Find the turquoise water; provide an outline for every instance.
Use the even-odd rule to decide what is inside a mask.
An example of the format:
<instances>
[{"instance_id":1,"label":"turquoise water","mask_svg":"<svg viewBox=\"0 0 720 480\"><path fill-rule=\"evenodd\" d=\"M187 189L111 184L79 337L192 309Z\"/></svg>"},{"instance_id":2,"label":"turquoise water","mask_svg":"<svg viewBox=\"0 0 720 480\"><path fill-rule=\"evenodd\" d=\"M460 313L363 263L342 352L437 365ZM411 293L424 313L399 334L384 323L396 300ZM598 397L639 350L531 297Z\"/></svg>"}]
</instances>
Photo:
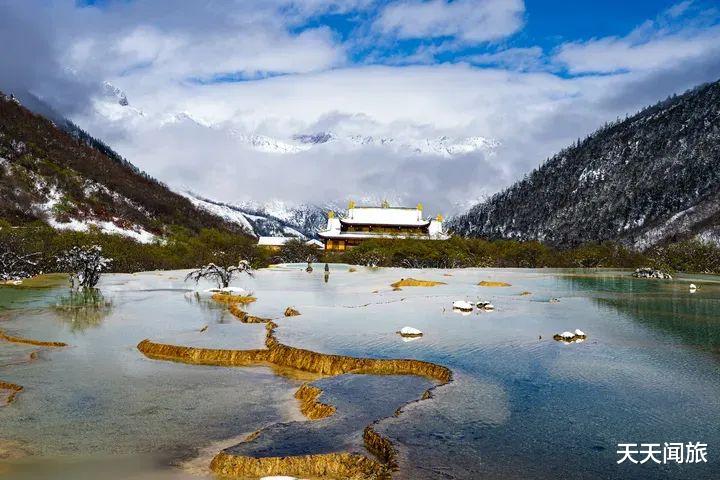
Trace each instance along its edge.
<instances>
[{"instance_id":1,"label":"turquoise water","mask_svg":"<svg viewBox=\"0 0 720 480\"><path fill-rule=\"evenodd\" d=\"M699 291L691 295L686 277L671 282L633 279L626 272L504 269L426 270L380 269L349 272L346 266L333 266L327 282L320 265L309 275L301 265L267 269L236 283L252 290L259 300L247 308L252 314L277 318L277 335L282 343L328 353L385 358L411 358L443 364L453 370L456 380L435 390L435 398L406 406L400 417L388 417L396 408L419 395L429 385L425 379L350 375L316 381L325 391L321 399L338 407L336 417L309 423L300 416L293 394L303 380L279 376L266 367L240 368L204 367L149 360L134 348L144 338L166 343L227 348L262 348L265 326L240 323L220 305L194 298L180 271L106 276L100 284L104 308L94 312L53 308L68 294L66 288L35 290L0 289L0 328L12 335L68 342L69 348L43 349L0 342L0 379L25 386L14 404L0 408L0 456L3 443L33 454L0 463L8 478L91 478L101 470L105 478L212 478L204 468L216 452L229 446L240 452L308 453L341 450L362 451L361 429L369 422L386 417L376 428L399 445L401 466L394 478L717 478L720 441L720 284L712 277L693 277ZM707 442L708 464L618 465L617 443ZM461 315L451 311L452 300L490 299L497 310ZM394 292L389 284L406 276L447 282L432 288L408 287ZM588 333L587 342L567 345L552 340L552 334L577 328ZM394 333L405 325L421 329L425 336L408 343ZM260 443L237 445L244 434L264 428ZM480 279L510 282L512 287L478 287ZM303 315L284 319L281 312L291 305ZM28 363L29 352L39 350L39 358Z\"/></svg>"}]
</instances>

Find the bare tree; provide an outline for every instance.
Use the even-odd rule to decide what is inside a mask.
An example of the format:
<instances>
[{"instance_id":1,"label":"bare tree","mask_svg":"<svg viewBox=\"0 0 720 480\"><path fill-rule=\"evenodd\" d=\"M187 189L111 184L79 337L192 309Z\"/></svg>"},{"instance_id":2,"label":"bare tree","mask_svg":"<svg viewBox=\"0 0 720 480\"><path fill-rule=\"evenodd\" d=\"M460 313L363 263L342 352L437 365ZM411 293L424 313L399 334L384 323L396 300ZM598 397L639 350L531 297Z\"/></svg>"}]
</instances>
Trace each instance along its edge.
<instances>
[{"instance_id":1,"label":"bare tree","mask_svg":"<svg viewBox=\"0 0 720 480\"><path fill-rule=\"evenodd\" d=\"M90 246L76 246L63 252L56 260L58 265L62 271L70 274L70 280L72 288L92 288L98 283L101 273L107 269L113 260L102 256L102 248L98 245L92 245Z\"/></svg>"},{"instance_id":2,"label":"bare tree","mask_svg":"<svg viewBox=\"0 0 720 480\"><path fill-rule=\"evenodd\" d=\"M224 289L228 287L234 276L244 273L252 277L253 276L252 269L249 262L245 260L241 260L237 266L223 267L210 263L202 267L187 274L185 280L192 280L197 283L200 279L204 279L215 282L219 288Z\"/></svg>"},{"instance_id":3,"label":"bare tree","mask_svg":"<svg viewBox=\"0 0 720 480\"><path fill-rule=\"evenodd\" d=\"M0 243L0 281L8 281L19 280L30 277L38 272L38 258L41 252L24 252L20 241L12 234L5 236Z\"/></svg>"}]
</instances>

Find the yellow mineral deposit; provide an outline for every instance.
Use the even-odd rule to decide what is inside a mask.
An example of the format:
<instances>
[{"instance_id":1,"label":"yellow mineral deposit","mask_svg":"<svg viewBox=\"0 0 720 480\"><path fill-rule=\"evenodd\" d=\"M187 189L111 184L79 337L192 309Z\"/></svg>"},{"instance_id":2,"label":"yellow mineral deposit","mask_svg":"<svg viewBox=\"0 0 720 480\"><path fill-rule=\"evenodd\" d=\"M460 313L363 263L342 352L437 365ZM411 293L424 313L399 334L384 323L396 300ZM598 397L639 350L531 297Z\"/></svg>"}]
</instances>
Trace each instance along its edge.
<instances>
[{"instance_id":1,"label":"yellow mineral deposit","mask_svg":"<svg viewBox=\"0 0 720 480\"><path fill-rule=\"evenodd\" d=\"M271 320L258 317L250 317L235 304L229 304L230 311L241 320L250 323L266 322L266 349L248 350L214 349L180 346L156 343L146 339L139 343L137 348L149 358L193 364L227 366L269 365L275 369L288 369L327 376L345 374L414 375L423 376L437 381L439 386L452 381L452 372L446 367L423 361L403 359L375 359L326 354L284 345L275 338L275 329L279 326ZM210 467L214 472L223 476L244 478L278 475L291 475L302 477L391 479L391 470L397 469L397 451L390 440L382 436L370 425L362 432L365 446L380 462L363 455L345 452L277 457L257 457L235 455L225 450L213 457ZM320 388L304 383L294 395L301 401L300 411L311 420L325 418L335 413L336 407L319 402L318 397L323 393ZM289 307L285 312L286 316L298 315L297 311ZM244 441L251 441L262 432L258 432ZM421 399L430 398L429 390L422 395ZM247 321L255 318L257 322Z\"/></svg>"},{"instance_id":2,"label":"yellow mineral deposit","mask_svg":"<svg viewBox=\"0 0 720 480\"><path fill-rule=\"evenodd\" d=\"M311 385L309 383L305 383L296 391L295 396L301 403L300 410L309 419L314 420L328 417L334 414L336 410L334 406L322 403L317 400L322 393L322 389Z\"/></svg>"},{"instance_id":3,"label":"yellow mineral deposit","mask_svg":"<svg viewBox=\"0 0 720 480\"><path fill-rule=\"evenodd\" d=\"M211 298L216 301L223 303L230 304L248 304L256 301L256 297L249 295L237 295L222 293L214 293Z\"/></svg>"},{"instance_id":4,"label":"yellow mineral deposit","mask_svg":"<svg viewBox=\"0 0 720 480\"><path fill-rule=\"evenodd\" d=\"M245 366L257 364L270 363L283 367L329 376L351 373L362 374L406 374L423 376L445 383L451 380L452 372L445 367L428 362L404 359L386 359L360 358L341 355L326 354L284 345L275 338L274 331L277 326L274 322L267 322L266 349L249 350L217 349L181 346L157 343L146 339L138 343L138 349L149 358L174 361L191 364L226 366Z\"/></svg>"},{"instance_id":5,"label":"yellow mineral deposit","mask_svg":"<svg viewBox=\"0 0 720 480\"><path fill-rule=\"evenodd\" d=\"M488 287L510 287L511 285L512 284L500 281L487 281L484 280L478 283L479 286Z\"/></svg>"},{"instance_id":6,"label":"yellow mineral deposit","mask_svg":"<svg viewBox=\"0 0 720 480\"><path fill-rule=\"evenodd\" d=\"M368 425L363 432L363 439L366 449L382 461L384 465L391 469L397 469L397 451L390 440L376 432L373 425Z\"/></svg>"},{"instance_id":7,"label":"yellow mineral deposit","mask_svg":"<svg viewBox=\"0 0 720 480\"><path fill-rule=\"evenodd\" d=\"M284 310L284 315L285 317L298 316L302 314L297 310L292 307L287 307L285 311Z\"/></svg>"},{"instance_id":8,"label":"yellow mineral deposit","mask_svg":"<svg viewBox=\"0 0 720 480\"><path fill-rule=\"evenodd\" d=\"M13 343L49 347L64 347L68 345L62 342L48 341L44 341L12 336L8 335L4 332L0 330L0 339Z\"/></svg>"},{"instance_id":9,"label":"yellow mineral deposit","mask_svg":"<svg viewBox=\"0 0 720 480\"><path fill-rule=\"evenodd\" d=\"M242 309L241 305L236 303L228 305L229 311L239 320L244 323L269 323L270 319L250 315Z\"/></svg>"},{"instance_id":10,"label":"yellow mineral deposit","mask_svg":"<svg viewBox=\"0 0 720 480\"><path fill-rule=\"evenodd\" d=\"M348 453L337 453L276 457L263 457L259 458L235 455L224 451L217 454L212 461L210 467L215 473L228 477L253 478L272 476L290 475L305 478L361 478L390 479L390 473L388 467L363 455Z\"/></svg>"},{"instance_id":11,"label":"yellow mineral deposit","mask_svg":"<svg viewBox=\"0 0 720 480\"><path fill-rule=\"evenodd\" d=\"M16 395L25 389L21 386L13 383L2 381L0 379L0 390L4 390L9 392L4 401L4 405L0 405L1 406L8 405L12 403L15 399Z\"/></svg>"},{"instance_id":12,"label":"yellow mineral deposit","mask_svg":"<svg viewBox=\"0 0 720 480\"><path fill-rule=\"evenodd\" d=\"M404 287L430 287L440 285L444 285L445 282L426 280L422 280L410 278L403 278L401 280L391 284L391 286L397 289Z\"/></svg>"}]
</instances>

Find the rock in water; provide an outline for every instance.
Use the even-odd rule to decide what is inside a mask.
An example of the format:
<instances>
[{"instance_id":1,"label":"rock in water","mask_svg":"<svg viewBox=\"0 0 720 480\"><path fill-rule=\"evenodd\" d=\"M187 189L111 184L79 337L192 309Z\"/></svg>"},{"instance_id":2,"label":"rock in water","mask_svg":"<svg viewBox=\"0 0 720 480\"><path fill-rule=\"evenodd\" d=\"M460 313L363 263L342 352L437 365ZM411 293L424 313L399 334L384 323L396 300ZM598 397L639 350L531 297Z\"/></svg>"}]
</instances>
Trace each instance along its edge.
<instances>
[{"instance_id":1,"label":"rock in water","mask_svg":"<svg viewBox=\"0 0 720 480\"><path fill-rule=\"evenodd\" d=\"M461 301L454 301L452 305L452 306L454 310L467 311L471 311L473 310L473 306L470 302L459 300Z\"/></svg>"},{"instance_id":2,"label":"rock in water","mask_svg":"<svg viewBox=\"0 0 720 480\"><path fill-rule=\"evenodd\" d=\"M633 277L640 278L666 279L672 279L671 275L656 269L646 267L644 268L639 268L635 270L632 275Z\"/></svg>"},{"instance_id":3,"label":"rock in water","mask_svg":"<svg viewBox=\"0 0 720 480\"><path fill-rule=\"evenodd\" d=\"M553 337L554 340L563 342L564 343L579 343L585 340L587 336L581 329L577 329L573 332L569 331L565 331L559 334L555 334Z\"/></svg>"},{"instance_id":4,"label":"rock in water","mask_svg":"<svg viewBox=\"0 0 720 480\"><path fill-rule=\"evenodd\" d=\"M406 326L396 333L398 333L404 337L418 337L423 335L423 334L420 330L413 327Z\"/></svg>"},{"instance_id":5,"label":"rock in water","mask_svg":"<svg viewBox=\"0 0 720 480\"><path fill-rule=\"evenodd\" d=\"M494 307L491 302L482 300L476 303L477 307L481 310L490 311L494 310Z\"/></svg>"}]
</instances>

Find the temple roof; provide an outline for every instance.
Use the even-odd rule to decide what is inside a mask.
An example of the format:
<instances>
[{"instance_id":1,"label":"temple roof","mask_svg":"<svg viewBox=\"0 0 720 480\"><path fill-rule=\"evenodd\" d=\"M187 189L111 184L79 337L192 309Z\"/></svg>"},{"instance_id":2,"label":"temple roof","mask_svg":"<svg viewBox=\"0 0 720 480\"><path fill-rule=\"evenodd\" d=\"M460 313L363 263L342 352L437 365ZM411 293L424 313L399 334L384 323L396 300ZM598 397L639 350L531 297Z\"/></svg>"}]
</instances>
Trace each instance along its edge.
<instances>
[{"instance_id":1,"label":"temple roof","mask_svg":"<svg viewBox=\"0 0 720 480\"><path fill-rule=\"evenodd\" d=\"M422 218L422 211L416 208L384 207L356 207L348 210L348 215L340 220L343 224L364 225L412 226L427 226L430 222Z\"/></svg>"}]
</instances>

